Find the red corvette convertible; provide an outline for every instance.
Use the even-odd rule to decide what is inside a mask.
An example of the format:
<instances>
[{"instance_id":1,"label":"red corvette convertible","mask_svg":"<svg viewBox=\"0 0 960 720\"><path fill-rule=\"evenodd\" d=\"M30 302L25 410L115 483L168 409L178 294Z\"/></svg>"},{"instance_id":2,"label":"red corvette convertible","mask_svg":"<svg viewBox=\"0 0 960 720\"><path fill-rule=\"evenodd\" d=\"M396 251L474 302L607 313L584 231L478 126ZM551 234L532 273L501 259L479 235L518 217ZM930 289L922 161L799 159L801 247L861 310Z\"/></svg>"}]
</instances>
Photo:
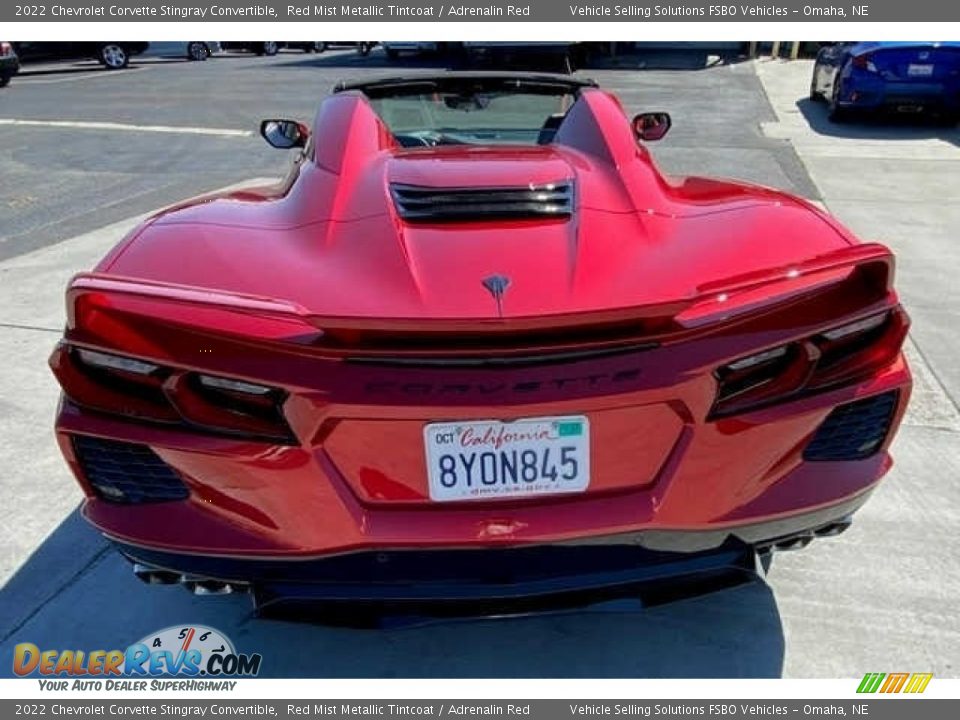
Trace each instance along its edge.
<instances>
[{"instance_id":1,"label":"red corvette convertible","mask_svg":"<svg viewBox=\"0 0 960 720\"><path fill-rule=\"evenodd\" d=\"M322 103L312 128L291 120L265 120L260 131L273 146L300 149L280 186L204 197L160 213L133 230L92 272L75 276L67 292L68 324L50 363L64 391L56 427L61 448L86 495L82 514L130 559L142 580L183 583L200 594L250 590L261 608L280 601L388 605L425 603L533 606L682 586L688 579L713 577L843 530L891 465L888 449L910 396L911 377L901 350L909 322L893 287L894 260L886 246L861 242L817 206L773 189L711 179L662 176L644 145L669 130L669 115L649 112L628 120L618 100L589 81L542 75L447 73L340 85Z\"/></svg>"}]
</instances>

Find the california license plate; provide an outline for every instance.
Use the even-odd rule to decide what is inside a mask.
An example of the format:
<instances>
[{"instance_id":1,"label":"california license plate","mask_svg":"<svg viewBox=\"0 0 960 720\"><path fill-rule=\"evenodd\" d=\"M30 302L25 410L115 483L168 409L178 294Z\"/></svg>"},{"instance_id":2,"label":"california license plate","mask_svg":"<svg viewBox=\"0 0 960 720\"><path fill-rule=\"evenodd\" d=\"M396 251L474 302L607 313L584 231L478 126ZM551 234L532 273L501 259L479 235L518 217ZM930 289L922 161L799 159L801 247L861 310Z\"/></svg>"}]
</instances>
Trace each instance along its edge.
<instances>
[{"instance_id":1,"label":"california license plate","mask_svg":"<svg viewBox=\"0 0 960 720\"><path fill-rule=\"evenodd\" d=\"M929 77L933 75L934 67L932 64L916 64L910 63L907 69L909 77Z\"/></svg>"},{"instance_id":2,"label":"california license plate","mask_svg":"<svg viewBox=\"0 0 960 720\"><path fill-rule=\"evenodd\" d=\"M512 498L582 492L588 487L590 478L589 421L584 415L520 419L509 422L487 421L433 423L423 426L430 499L439 502Z\"/></svg>"}]
</instances>

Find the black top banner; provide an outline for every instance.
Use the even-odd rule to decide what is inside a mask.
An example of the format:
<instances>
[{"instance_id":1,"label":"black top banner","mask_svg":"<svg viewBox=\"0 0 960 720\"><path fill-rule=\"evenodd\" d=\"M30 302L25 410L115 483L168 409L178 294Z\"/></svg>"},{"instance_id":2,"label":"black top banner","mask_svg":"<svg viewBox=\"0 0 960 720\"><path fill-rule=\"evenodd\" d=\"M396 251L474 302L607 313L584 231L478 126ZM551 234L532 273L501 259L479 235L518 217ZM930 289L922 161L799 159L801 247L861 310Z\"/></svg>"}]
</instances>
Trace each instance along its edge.
<instances>
[{"instance_id":1,"label":"black top banner","mask_svg":"<svg viewBox=\"0 0 960 720\"><path fill-rule=\"evenodd\" d=\"M37 4L1 4L0 22L306 22L570 22L813 22L954 22L960 20L960 4L952 0L865 0L861 2L825 2L821 0L792 0L725 3L694 0L640 0L620 3L583 0L517 0L513 2L492 2L488 0L469 0L465 2L432 2L428 0L408 0L404 2L293 2L234 0L139 0L114 1L86 0L62 0Z\"/></svg>"}]
</instances>

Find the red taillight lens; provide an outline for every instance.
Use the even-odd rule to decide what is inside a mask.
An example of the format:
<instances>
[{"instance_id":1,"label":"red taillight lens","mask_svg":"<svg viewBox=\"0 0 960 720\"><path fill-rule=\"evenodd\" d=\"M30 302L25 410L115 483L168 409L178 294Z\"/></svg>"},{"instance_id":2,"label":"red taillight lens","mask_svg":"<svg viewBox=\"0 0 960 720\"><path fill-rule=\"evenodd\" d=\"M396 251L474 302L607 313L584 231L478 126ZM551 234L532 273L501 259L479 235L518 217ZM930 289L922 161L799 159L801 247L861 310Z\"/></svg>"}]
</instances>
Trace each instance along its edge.
<instances>
[{"instance_id":1,"label":"red taillight lens","mask_svg":"<svg viewBox=\"0 0 960 720\"><path fill-rule=\"evenodd\" d=\"M853 380L891 363L898 355L906 338L909 327L909 318L900 307L892 311L872 316L828 330L813 338L820 354L810 385L810 389L818 389Z\"/></svg>"},{"instance_id":2,"label":"red taillight lens","mask_svg":"<svg viewBox=\"0 0 960 720\"><path fill-rule=\"evenodd\" d=\"M54 352L50 364L67 397L77 404L94 410L156 422L188 424L208 431L287 443L295 441L281 409L287 396L282 390L240 380L171 369L147 361L99 351L61 345Z\"/></svg>"},{"instance_id":3,"label":"red taillight lens","mask_svg":"<svg viewBox=\"0 0 960 720\"><path fill-rule=\"evenodd\" d=\"M167 384L168 394L185 420L190 423L204 428L215 428L221 431L286 441L291 438L291 432L282 413L282 405L286 395L282 391L265 386L214 376L195 374L183 374L173 378Z\"/></svg>"},{"instance_id":4,"label":"red taillight lens","mask_svg":"<svg viewBox=\"0 0 960 720\"><path fill-rule=\"evenodd\" d=\"M718 382L718 393L712 415L730 415L793 394L807 381L812 367L809 348L801 342L774 348L740 359L718 369L715 374Z\"/></svg>"},{"instance_id":5,"label":"red taillight lens","mask_svg":"<svg viewBox=\"0 0 960 720\"><path fill-rule=\"evenodd\" d=\"M874 72L876 71L876 67L872 60L872 55L869 53L853 57L851 62L853 66L859 69Z\"/></svg>"},{"instance_id":6,"label":"red taillight lens","mask_svg":"<svg viewBox=\"0 0 960 720\"><path fill-rule=\"evenodd\" d=\"M907 314L899 308L870 316L830 329L804 340L772 348L741 358L718 369L715 373L718 385L717 396L711 415L716 417L734 414L791 398L804 393L826 389L843 383L852 382L890 364L900 353L909 325Z\"/></svg>"},{"instance_id":7,"label":"red taillight lens","mask_svg":"<svg viewBox=\"0 0 960 720\"><path fill-rule=\"evenodd\" d=\"M174 423L180 421L180 416L170 404L163 390L163 385L169 375L168 371L156 365L119 356L60 345L55 351L50 361L51 367L66 395L77 404L96 410L160 422Z\"/></svg>"}]
</instances>

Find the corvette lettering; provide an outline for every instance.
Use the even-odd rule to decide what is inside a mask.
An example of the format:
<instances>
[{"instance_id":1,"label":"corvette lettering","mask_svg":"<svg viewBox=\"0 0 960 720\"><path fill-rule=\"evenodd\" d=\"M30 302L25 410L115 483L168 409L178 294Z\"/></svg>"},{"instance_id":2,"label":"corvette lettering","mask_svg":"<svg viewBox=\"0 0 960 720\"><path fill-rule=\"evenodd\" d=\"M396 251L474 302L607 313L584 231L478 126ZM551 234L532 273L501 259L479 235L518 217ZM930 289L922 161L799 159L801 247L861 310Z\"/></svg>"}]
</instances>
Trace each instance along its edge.
<instances>
[{"instance_id":1,"label":"corvette lettering","mask_svg":"<svg viewBox=\"0 0 960 720\"><path fill-rule=\"evenodd\" d=\"M638 367L609 373L595 373L578 376L553 378L546 380L534 380L511 383L501 382L477 383L445 383L376 381L365 384L365 391L374 394L399 394L429 396L466 396L473 395L486 396L515 393L533 393L551 390L573 390L577 388L594 388L607 384L626 383L637 379L641 372Z\"/></svg>"}]
</instances>

